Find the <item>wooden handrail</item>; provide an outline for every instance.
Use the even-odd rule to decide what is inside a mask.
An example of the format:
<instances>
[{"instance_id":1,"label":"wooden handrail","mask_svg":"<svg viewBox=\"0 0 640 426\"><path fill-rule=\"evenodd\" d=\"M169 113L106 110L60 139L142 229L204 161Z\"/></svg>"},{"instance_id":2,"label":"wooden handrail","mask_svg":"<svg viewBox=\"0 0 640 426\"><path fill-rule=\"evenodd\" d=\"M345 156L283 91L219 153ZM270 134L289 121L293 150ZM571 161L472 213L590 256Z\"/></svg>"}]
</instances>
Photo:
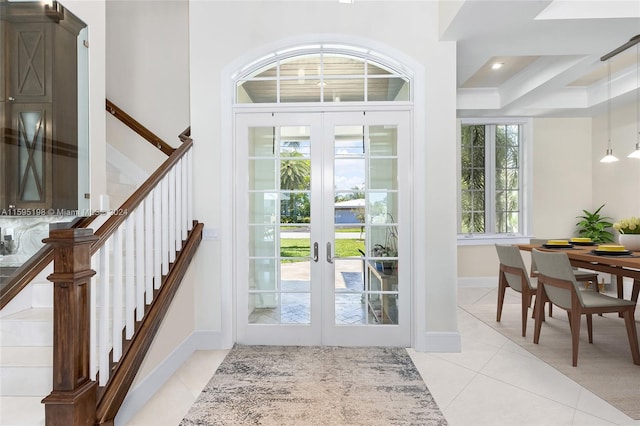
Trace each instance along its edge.
<instances>
[{"instance_id":1,"label":"wooden handrail","mask_svg":"<svg viewBox=\"0 0 640 426\"><path fill-rule=\"evenodd\" d=\"M193 142L189 139L174 151L169 157L122 205L119 210L125 213L121 215L112 215L94 234L100 238L92 245L91 254L95 254L108 239L146 197L170 170L192 146Z\"/></svg>"},{"instance_id":2,"label":"wooden handrail","mask_svg":"<svg viewBox=\"0 0 640 426\"><path fill-rule=\"evenodd\" d=\"M190 138L191 132L191 130L190 125L188 128L184 130L181 134L178 135L179 140L182 142L192 141L191 136Z\"/></svg>"},{"instance_id":3,"label":"wooden handrail","mask_svg":"<svg viewBox=\"0 0 640 426\"><path fill-rule=\"evenodd\" d=\"M18 294L53 260L53 247L46 243L42 248L14 272L13 277L7 281L0 296L0 309L2 309ZM85 228L97 217L97 213L91 216L75 218L71 223L70 228Z\"/></svg>"},{"instance_id":4,"label":"wooden handrail","mask_svg":"<svg viewBox=\"0 0 640 426\"><path fill-rule=\"evenodd\" d=\"M13 277L6 283L0 296L0 309L2 309L34 279L53 259L53 248L49 245L45 245L16 271ZM130 212L134 210L180 158L186 153L193 143L190 137L190 126L178 136L183 143L176 149L170 148L169 158L126 200L119 210ZM93 255L126 219L126 215L113 215L94 233L100 237L92 247ZM98 216L95 214L92 216L76 219L72 227L85 228ZM107 104L117 108L107 100Z\"/></svg>"},{"instance_id":5,"label":"wooden handrail","mask_svg":"<svg viewBox=\"0 0 640 426\"><path fill-rule=\"evenodd\" d=\"M172 154L175 149L152 132L113 103L106 99L106 110L150 143L168 156Z\"/></svg>"},{"instance_id":6,"label":"wooden handrail","mask_svg":"<svg viewBox=\"0 0 640 426\"><path fill-rule=\"evenodd\" d=\"M189 233L167 275L162 277L162 283L157 294L154 294L152 303L145 308L145 314L140 322L136 322L134 334L131 339L124 343L121 358L112 368L105 386L98 389L96 413L96 424L111 425L136 375L185 274L202 238L203 224L194 221L194 228ZM189 128L179 136L183 142L165 161L121 206L122 215L113 215L93 234L97 237L90 249L91 256L97 253L103 245L157 186L167 174L193 146L193 142L189 136Z\"/></svg>"},{"instance_id":7,"label":"wooden handrail","mask_svg":"<svg viewBox=\"0 0 640 426\"><path fill-rule=\"evenodd\" d=\"M96 412L96 424L112 424L146 355L179 287L196 252L202 239L203 224L194 222L194 227L176 258L168 275L163 278L163 283L144 316L142 320L136 324L136 330L128 346L124 350L119 362L114 366L109 380L104 388L99 393Z\"/></svg>"},{"instance_id":8,"label":"wooden handrail","mask_svg":"<svg viewBox=\"0 0 640 426\"><path fill-rule=\"evenodd\" d=\"M135 324L135 331L132 339L125 342L121 359L113 366L109 379L104 387L98 389L95 381L84 381L76 383L69 387L66 382L60 382L45 400L47 424L79 424L90 418L95 418L95 423L113 425L115 417L166 314L193 257L202 239L203 224L194 221L194 227L188 234L169 269L167 275L162 276L160 289L156 290L151 304L145 306L145 316ZM125 202L119 209L123 214L111 215L90 238L84 236L91 234L91 230L77 230L73 233L75 241L64 242L62 250L84 251L84 257L88 258L98 252L105 243L160 183L169 172L189 151L193 145L189 127L178 136L183 143L176 149L162 150L170 156ZM52 261L58 262L49 278L55 283L59 281L64 284L68 278L77 281L75 288L87 289L86 279L95 272L90 269L90 261L85 259L82 263L86 270L79 274L67 269L78 266L66 252L58 252L52 239L40 251L19 269L22 273L15 277L10 290L0 296L0 301L3 307ZM56 351L70 356L64 359L63 368L55 366L54 376L67 377L63 370L73 365L83 378L89 369L86 365L89 350L78 344L87 340L86 336L77 341L74 352L67 353L65 344L77 329L79 323L88 328L88 322L81 320L81 315L73 315L79 322L62 332L62 326L71 318L67 313L73 309L63 308L56 320L58 331L54 331L54 341L58 342ZM86 294L65 299L73 302L74 309L84 314L88 308ZM96 216L77 218L72 227L85 228ZM107 100L107 108L116 111L116 107ZM86 249L75 247L76 243L84 245ZM73 415L78 422L73 421L68 415ZM58 364L62 364L58 354ZM139 129L147 130L140 125Z\"/></svg>"}]
</instances>

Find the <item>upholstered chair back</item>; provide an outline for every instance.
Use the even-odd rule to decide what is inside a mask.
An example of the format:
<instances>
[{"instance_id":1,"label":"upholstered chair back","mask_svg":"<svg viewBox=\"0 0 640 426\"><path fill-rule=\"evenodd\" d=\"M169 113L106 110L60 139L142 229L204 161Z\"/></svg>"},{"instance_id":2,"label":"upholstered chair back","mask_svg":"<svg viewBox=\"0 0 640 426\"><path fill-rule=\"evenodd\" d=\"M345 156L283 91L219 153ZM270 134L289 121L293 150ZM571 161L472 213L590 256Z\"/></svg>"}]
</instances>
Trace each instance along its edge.
<instances>
[{"instance_id":1,"label":"upholstered chair back","mask_svg":"<svg viewBox=\"0 0 640 426\"><path fill-rule=\"evenodd\" d=\"M567 281L572 283L581 305L583 306L582 295L575 278L574 272L566 253L560 252L545 252L534 249L532 252L532 256L536 263L540 275ZM545 286L544 289L551 302L566 309L571 309L571 290L550 286Z\"/></svg>"},{"instance_id":2,"label":"upholstered chair back","mask_svg":"<svg viewBox=\"0 0 640 426\"><path fill-rule=\"evenodd\" d=\"M525 285L527 285L529 289L533 290L535 288L532 284L526 270L519 248L513 245L502 245L496 244L496 248L500 263L506 266L522 269L525 280ZM506 280L510 287L517 291L522 292L522 277L511 273L505 272Z\"/></svg>"}]
</instances>

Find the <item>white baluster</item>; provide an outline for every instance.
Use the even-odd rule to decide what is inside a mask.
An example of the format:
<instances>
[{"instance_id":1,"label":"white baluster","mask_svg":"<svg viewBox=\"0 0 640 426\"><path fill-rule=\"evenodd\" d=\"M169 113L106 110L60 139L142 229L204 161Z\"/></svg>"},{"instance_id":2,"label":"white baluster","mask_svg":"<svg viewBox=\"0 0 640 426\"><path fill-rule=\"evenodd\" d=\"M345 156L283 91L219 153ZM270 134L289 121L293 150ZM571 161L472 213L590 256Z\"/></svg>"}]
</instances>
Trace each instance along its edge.
<instances>
[{"instance_id":1,"label":"white baluster","mask_svg":"<svg viewBox=\"0 0 640 426\"><path fill-rule=\"evenodd\" d=\"M143 319L145 303L144 297L145 286L144 279L144 207L142 203L135 209L135 246L136 280L136 318L139 320Z\"/></svg>"},{"instance_id":2,"label":"white baluster","mask_svg":"<svg viewBox=\"0 0 640 426\"><path fill-rule=\"evenodd\" d=\"M175 248L176 244L175 241L176 237L175 232L176 210L175 187L175 166L168 173L169 197L168 201L169 203L169 262L172 263L175 261Z\"/></svg>"},{"instance_id":3,"label":"white baluster","mask_svg":"<svg viewBox=\"0 0 640 426\"><path fill-rule=\"evenodd\" d=\"M135 259L134 255L135 251L134 232L134 225L135 217L132 212L127 218L125 224L125 256L126 276L125 283L126 305L126 339L131 339L135 330L135 323L134 314L136 311L135 284Z\"/></svg>"},{"instance_id":4,"label":"white baluster","mask_svg":"<svg viewBox=\"0 0 640 426\"><path fill-rule=\"evenodd\" d=\"M162 198L162 227L161 231L162 239L162 275L167 275L169 268L169 237L168 233L169 225L169 208L168 177L169 176L165 175L161 182Z\"/></svg>"},{"instance_id":5,"label":"white baluster","mask_svg":"<svg viewBox=\"0 0 640 426\"><path fill-rule=\"evenodd\" d=\"M187 209L188 207L187 223L188 229L190 232L193 228L193 174L193 163L192 154L193 148L190 148L187 153L188 175L188 189L187 187L188 194Z\"/></svg>"},{"instance_id":6,"label":"white baluster","mask_svg":"<svg viewBox=\"0 0 640 426\"><path fill-rule=\"evenodd\" d=\"M99 251L99 269L100 273L99 288L99 329L98 333L99 349L99 385L104 386L107 382L109 378L109 353L111 349L109 343L110 334L109 329L110 296L109 251L110 240L108 239Z\"/></svg>"},{"instance_id":7,"label":"white baluster","mask_svg":"<svg viewBox=\"0 0 640 426\"><path fill-rule=\"evenodd\" d=\"M153 203L153 192L150 192L144 201L144 211L145 215L144 219L145 239L144 257L145 261L145 281L146 303L149 304L153 301L153 238L154 240L153 231L153 213L152 209Z\"/></svg>"},{"instance_id":8,"label":"white baluster","mask_svg":"<svg viewBox=\"0 0 640 426\"><path fill-rule=\"evenodd\" d=\"M97 294L98 280L99 282L98 254L94 254L91 258L91 268L97 273L90 279L90 358L90 377L93 381L97 379L97 374L99 369L98 362L97 337L98 328Z\"/></svg>"},{"instance_id":9,"label":"white baluster","mask_svg":"<svg viewBox=\"0 0 640 426\"><path fill-rule=\"evenodd\" d=\"M174 224L176 237L175 238L175 251L180 251L182 248L182 228L181 224L182 218L182 171L181 161L178 161L175 167L175 175L176 183L175 187L176 211L175 223Z\"/></svg>"},{"instance_id":10,"label":"white baluster","mask_svg":"<svg viewBox=\"0 0 640 426\"><path fill-rule=\"evenodd\" d=\"M182 180L181 178L182 186L181 191L182 197L181 201L182 213L182 221L181 230L182 240L186 240L188 236L188 210L187 206L188 200L188 179L187 170L188 170L186 158L184 155L180 160L182 165L181 169L182 171Z\"/></svg>"},{"instance_id":11,"label":"white baluster","mask_svg":"<svg viewBox=\"0 0 640 426\"><path fill-rule=\"evenodd\" d=\"M112 329L113 333L112 337L113 345L113 361L116 362L120 359L122 352L123 299L123 260L122 237L122 224L115 232L113 236L113 324Z\"/></svg>"},{"instance_id":12,"label":"white baluster","mask_svg":"<svg viewBox=\"0 0 640 426\"><path fill-rule=\"evenodd\" d=\"M161 222L162 218L161 203L161 188L159 184L153 189L154 229L154 284L154 288L159 289L162 282L162 272L161 268L162 264L162 241Z\"/></svg>"}]
</instances>

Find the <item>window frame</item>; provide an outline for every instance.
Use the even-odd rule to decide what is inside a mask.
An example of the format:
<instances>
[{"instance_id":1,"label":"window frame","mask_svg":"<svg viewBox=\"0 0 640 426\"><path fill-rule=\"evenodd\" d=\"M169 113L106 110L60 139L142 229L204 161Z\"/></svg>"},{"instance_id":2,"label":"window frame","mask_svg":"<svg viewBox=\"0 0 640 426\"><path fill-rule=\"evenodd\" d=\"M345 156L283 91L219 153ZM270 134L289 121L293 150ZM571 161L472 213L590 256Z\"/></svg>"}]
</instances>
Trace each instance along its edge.
<instances>
[{"instance_id":1,"label":"window frame","mask_svg":"<svg viewBox=\"0 0 640 426\"><path fill-rule=\"evenodd\" d=\"M485 118L458 118L457 129L457 239L458 245L485 245L499 243L528 243L530 238L532 218L532 198L533 194L532 175L532 162L533 122L532 118L502 117L489 117ZM486 146L485 155L490 154L485 163L486 188L492 193L490 197L485 196L485 205L493 208L486 210L486 221L492 225L488 233L459 233L462 216L461 199L462 195L461 182L461 155L462 125L478 125L493 126L486 135L492 134L491 142L486 138ZM517 125L521 126L519 146L519 189L521 196L519 210L519 232L511 233L501 233L495 232L495 184L496 180L495 159L495 129L496 125Z\"/></svg>"},{"instance_id":2,"label":"window frame","mask_svg":"<svg viewBox=\"0 0 640 426\"><path fill-rule=\"evenodd\" d=\"M233 104L235 108L251 108L276 105L282 106L317 105L330 105L341 104L349 106L370 105L412 105L414 101L414 76L404 66L388 57L374 50L332 43L315 43L295 46L287 49L272 52L248 64L241 70L233 74L234 88L232 95ZM326 100L327 94L324 85L331 80L354 80L363 79L363 100ZM404 80L407 87L407 99L397 100L392 99L382 100L370 100L369 83L374 80L384 79L390 81L398 78ZM287 101L282 99L282 82L301 81L319 81L319 99L315 101ZM238 88L248 82L275 82L275 102L240 102L238 94ZM311 77L289 76L281 76L281 65L297 58L309 57L319 55L319 67L318 74ZM363 62L364 69L363 74L325 74L325 60L327 56L341 56ZM271 68L275 68L275 74L271 76L255 76ZM379 68L387 72L387 74L370 73L369 69L373 66Z\"/></svg>"}]
</instances>

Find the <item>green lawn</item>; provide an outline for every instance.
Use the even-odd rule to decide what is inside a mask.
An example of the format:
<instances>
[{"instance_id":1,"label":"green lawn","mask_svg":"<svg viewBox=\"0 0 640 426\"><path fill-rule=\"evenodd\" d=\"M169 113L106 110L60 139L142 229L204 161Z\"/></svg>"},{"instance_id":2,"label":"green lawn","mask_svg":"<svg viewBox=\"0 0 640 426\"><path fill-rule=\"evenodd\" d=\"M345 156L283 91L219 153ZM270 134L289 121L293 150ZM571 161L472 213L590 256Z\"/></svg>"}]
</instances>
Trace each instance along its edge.
<instances>
[{"instance_id":1,"label":"green lawn","mask_svg":"<svg viewBox=\"0 0 640 426\"><path fill-rule=\"evenodd\" d=\"M309 239L300 238L302 239L281 239L281 248L280 253L282 257L310 257L310 243ZM335 257L356 257L361 255L358 250L359 249L364 250L364 240L352 239L335 239Z\"/></svg>"},{"instance_id":2,"label":"green lawn","mask_svg":"<svg viewBox=\"0 0 640 426\"><path fill-rule=\"evenodd\" d=\"M347 228L338 227L334 229L336 233L345 233L349 232L354 233L360 233L361 231L361 227ZM300 229L302 227L296 226L281 226L281 231L288 231Z\"/></svg>"},{"instance_id":3,"label":"green lawn","mask_svg":"<svg viewBox=\"0 0 640 426\"><path fill-rule=\"evenodd\" d=\"M361 228L360 227L352 228L344 228L338 227L334 229L336 233L345 233L349 232L354 233L359 233L361 232Z\"/></svg>"}]
</instances>

